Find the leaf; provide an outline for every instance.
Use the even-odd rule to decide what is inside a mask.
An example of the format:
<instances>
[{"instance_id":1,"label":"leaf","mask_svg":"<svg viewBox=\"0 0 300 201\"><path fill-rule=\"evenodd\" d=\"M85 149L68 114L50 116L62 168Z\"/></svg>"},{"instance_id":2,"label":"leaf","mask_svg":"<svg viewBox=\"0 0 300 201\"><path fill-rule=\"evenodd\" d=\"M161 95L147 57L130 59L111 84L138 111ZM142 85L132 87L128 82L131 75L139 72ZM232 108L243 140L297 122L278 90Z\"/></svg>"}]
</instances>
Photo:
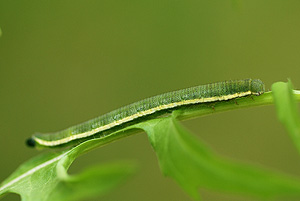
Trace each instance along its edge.
<instances>
[{"instance_id":1,"label":"leaf","mask_svg":"<svg viewBox=\"0 0 300 201\"><path fill-rule=\"evenodd\" d=\"M272 90L278 117L280 121L285 127L296 146L299 152L300 152L300 119L298 109L294 95L293 91L293 87L291 82L289 79L288 83L278 82L273 84L272 86Z\"/></svg>"},{"instance_id":2,"label":"leaf","mask_svg":"<svg viewBox=\"0 0 300 201\"><path fill-rule=\"evenodd\" d=\"M243 164L222 158L213 151L198 139L193 136L175 120L174 116L153 120L137 125L146 131L153 147L157 155L162 172L167 176L171 177L178 182L180 186L188 192L194 199L199 199L198 189L201 187L220 191L231 192L265 198L280 195L296 195L300 196L300 180L294 178L286 175L250 165Z\"/></svg>"},{"instance_id":3,"label":"leaf","mask_svg":"<svg viewBox=\"0 0 300 201\"><path fill-rule=\"evenodd\" d=\"M134 171L135 167L132 163L124 162L90 168L80 174L71 176L67 174L67 170L73 161L80 155L88 151L100 146L130 135L134 134L141 129L145 130L157 154L161 168L164 174L173 178L191 195L195 198L199 198L198 188L203 187L220 191L232 192L261 197L271 197L281 195L300 195L300 183L299 179L265 169L228 160L216 154L207 146L198 139L193 136L174 119L184 119L202 116L212 113L212 111L205 103L198 106L179 110L174 112L172 116L151 120L124 128L116 132L99 139L87 141L69 150L63 152L46 154L36 157L25 163L8 178L3 183L0 187L0 196L6 193L13 192L21 195L23 201L30 201L35 200L44 201L53 200L57 201L64 200L79 200L79 199L103 194L115 187L129 177ZM220 112L242 108L261 105L273 104L272 92L269 92L257 97L253 97L254 101L248 98L242 98L238 100L239 105L225 101L221 101L214 104L215 109L213 112ZM295 106L291 106L289 114L291 116L296 110ZM294 91L296 97L300 102L300 91ZM285 120L289 126L291 120ZM294 121L299 117L293 116ZM291 117L288 116L282 119ZM286 112L284 108L283 113Z\"/></svg>"},{"instance_id":4,"label":"leaf","mask_svg":"<svg viewBox=\"0 0 300 201\"><path fill-rule=\"evenodd\" d=\"M82 198L92 197L106 193L117 186L131 176L135 170L135 165L128 162L120 162L107 165L99 165L88 169L77 175L68 175L67 170L71 164L79 155L95 146L99 141L98 139L85 142L69 150L63 152L43 154L28 161L19 167L0 187L0 195L10 192L20 194L23 201L54 201L52 200L59 201L80 200Z\"/></svg>"},{"instance_id":5,"label":"leaf","mask_svg":"<svg viewBox=\"0 0 300 201\"><path fill-rule=\"evenodd\" d=\"M87 198L96 195L103 194L113 189L118 185L124 181L134 172L131 165L127 163L118 162L118 163L111 164L103 166L104 165L99 165L95 167L90 168L86 171L79 175L73 176L69 176L64 180L67 182L60 182L56 189L50 195L48 200L79 200L82 198Z\"/></svg>"}]
</instances>

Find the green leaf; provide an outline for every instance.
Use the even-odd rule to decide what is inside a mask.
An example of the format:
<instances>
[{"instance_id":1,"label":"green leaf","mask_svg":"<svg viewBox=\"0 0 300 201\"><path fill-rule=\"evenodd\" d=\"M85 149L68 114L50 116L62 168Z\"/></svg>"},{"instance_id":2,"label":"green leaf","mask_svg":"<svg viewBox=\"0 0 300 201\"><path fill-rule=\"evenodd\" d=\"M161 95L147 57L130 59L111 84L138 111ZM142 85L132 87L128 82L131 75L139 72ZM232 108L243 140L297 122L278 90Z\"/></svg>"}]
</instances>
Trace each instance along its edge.
<instances>
[{"instance_id":1,"label":"green leaf","mask_svg":"<svg viewBox=\"0 0 300 201\"><path fill-rule=\"evenodd\" d=\"M167 118L153 120L137 125L146 131L153 147L157 154L161 169L164 174L173 178L195 199L199 199L198 189L201 187L220 191L231 192L265 198L280 195L296 195L300 196L300 181L292 177L261 168L250 165L243 164L226 159L219 156L207 146L198 139L193 136L176 121L174 117L165 117Z\"/></svg>"},{"instance_id":2,"label":"green leaf","mask_svg":"<svg viewBox=\"0 0 300 201\"><path fill-rule=\"evenodd\" d=\"M3 183L0 187L0 196L6 193L13 192L21 195L23 201L37 200L41 201L54 200L58 201L63 200L78 200L84 198L102 194L107 192L129 177L134 171L135 167L133 164L124 162L91 168L80 174L71 176L67 174L67 170L73 161L80 155L100 146L136 133L142 129L146 131L153 147L157 153L160 165L164 174L173 178L191 195L195 198L199 198L198 189L203 187L220 191L232 192L260 197L269 197L281 195L300 195L300 180L283 174L270 171L265 169L228 160L214 153L209 147L193 136L177 122L177 119L186 119L231 110L263 105L268 105L273 103L273 97L271 91L259 96L250 98L246 97L237 100L238 104L230 101L221 101L213 104L214 110L207 104L201 104L191 107L174 111L172 116L151 120L124 128L100 139L96 139L85 142L69 150L58 153L44 154L40 156L36 157L25 163L8 178ZM293 93L297 100L300 101L300 92L294 90ZM296 111L296 107L289 110ZM292 111L288 113L294 115Z\"/></svg>"},{"instance_id":3,"label":"green leaf","mask_svg":"<svg viewBox=\"0 0 300 201\"><path fill-rule=\"evenodd\" d=\"M299 152L300 152L300 119L297 105L294 93L299 93L300 95L299 91L293 91L293 87L291 82L289 79L288 83L278 82L273 84L272 86L272 90L278 117L280 121L285 127L296 146Z\"/></svg>"},{"instance_id":4,"label":"green leaf","mask_svg":"<svg viewBox=\"0 0 300 201\"><path fill-rule=\"evenodd\" d=\"M92 148L97 144L99 145L98 139L85 142L69 150L58 153L50 153L41 155L30 160L19 167L0 187L0 195L10 192L20 194L23 201L54 201L61 201L78 200L85 198L92 197L106 193L123 182L135 172L135 165L128 162L120 162L107 165L99 165L88 169L77 175L68 175L67 170L73 161L81 154Z\"/></svg>"}]
</instances>

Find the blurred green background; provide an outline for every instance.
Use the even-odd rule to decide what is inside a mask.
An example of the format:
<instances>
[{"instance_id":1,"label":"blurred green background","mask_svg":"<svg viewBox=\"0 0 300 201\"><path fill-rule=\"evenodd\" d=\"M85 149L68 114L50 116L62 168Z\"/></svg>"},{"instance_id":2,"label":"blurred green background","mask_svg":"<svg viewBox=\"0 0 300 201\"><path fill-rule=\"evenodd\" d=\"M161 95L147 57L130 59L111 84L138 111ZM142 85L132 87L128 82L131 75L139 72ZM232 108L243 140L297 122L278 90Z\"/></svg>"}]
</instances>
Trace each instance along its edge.
<instances>
[{"instance_id":1,"label":"blurred green background","mask_svg":"<svg viewBox=\"0 0 300 201\"><path fill-rule=\"evenodd\" d=\"M200 1L161 0L145 1L135 0L43 1L17 1L1 0L0 5L0 26L3 32L0 41L0 120L1 124L0 143L1 168L0 181L4 181L21 163L41 152L25 147L24 140L36 132L44 132L57 131L100 115L122 106L147 97L169 91L207 83L232 79L261 78L265 83L268 90L275 81L285 81L290 77L296 88L300 89L300 11L300 1L296 0L260 0L244 1L220 0ZM261 165L300 177L300 160L296 150L283 127L277 120L274 106L266 106L218 114L183 122L190 129L222 155L235 159ZM122 159L136 160L140 165L139 172L126 183L113 192L104 196L101 200L161 201L170 200L191 200L175 182L161 174L156 157L149 143L146 134L142 133L119 141L96 150L76 160L69 172L75 173L90 165ZM240 201L253 199L201 189L202 196L205 201L225 200ZM10 195L1 200L19 200L18 196Z\"/></svg>"}]
</instances>

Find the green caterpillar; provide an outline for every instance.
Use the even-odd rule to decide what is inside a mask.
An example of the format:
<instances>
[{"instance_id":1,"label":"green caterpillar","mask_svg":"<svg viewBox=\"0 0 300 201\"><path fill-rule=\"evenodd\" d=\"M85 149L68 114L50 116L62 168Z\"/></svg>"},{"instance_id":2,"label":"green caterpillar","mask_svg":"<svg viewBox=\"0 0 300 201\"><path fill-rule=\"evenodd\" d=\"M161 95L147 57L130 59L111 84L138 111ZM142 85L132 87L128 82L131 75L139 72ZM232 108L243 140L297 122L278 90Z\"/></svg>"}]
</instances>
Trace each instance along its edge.
<instances>
[{"instance_id":1,"label":"green caterpillar","mask_svg":"<svg viewBox=\"0 0 300 201\"><path fill-rule=\"evenodd\" d=\"M171 92L166 93L142 100L118 109L86 122L79 124L58 132L45 134L36 134L27 140L27 145L33 147L37 146L46 147L56 147L84 141L94 138L100 138L127 126L152 118L154 118L177 109L180 107L185 107L192 105L218 101L224 101L250 95L259 95L265 92L265 88L263 82L258 79L246 79L242 80L227 81L198 86Z\"/></svg>"}]
</instances>

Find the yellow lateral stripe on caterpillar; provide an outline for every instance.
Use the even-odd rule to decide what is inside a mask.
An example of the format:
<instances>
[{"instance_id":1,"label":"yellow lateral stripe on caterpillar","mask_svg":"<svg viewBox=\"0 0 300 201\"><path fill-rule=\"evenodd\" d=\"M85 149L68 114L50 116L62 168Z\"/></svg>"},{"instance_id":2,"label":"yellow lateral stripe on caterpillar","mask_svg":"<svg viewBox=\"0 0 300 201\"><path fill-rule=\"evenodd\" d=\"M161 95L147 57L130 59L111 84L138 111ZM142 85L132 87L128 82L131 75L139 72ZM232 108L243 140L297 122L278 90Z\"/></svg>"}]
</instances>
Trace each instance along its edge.
<instances>
[{"instance_id":1,"label":"yellow lateral stripe on caterpillar","mask_svg":"<svg viewBox=\"0 0 300 201\"><path fill-rule=\"evenodd\" d=\"M73 140L79 139L87 137L94 135L94 134L102 131L107 130L113 127L138 118L141 117L151 114L155 113L155 112L180 106L193 104L209 102L219 101L232 99L249 95L253 94L252 93L251 91L246 91L248 92L237 93L219 97L220 96L204 98L189 100L172 103L165 105L161 105L157 107L149 109L149 110L139 112L130 116L124 118L117 121L112 122L108 124L97 128L90 131L71 136L63 138L58 140L52 141L43 140L33 136L34 140L41 145L48 146L56 146L58 145L67 143Z\"/></svg>"},{"instance_id":2,"label":"yellow lateral stripe on caterpillar","mask_svg":"<svg viewBox=\"0 0 300 201\"><path fill-rule=\"evenodd\" d=\"M37 145L47 147L54 147L63 145L67 145L72 142L88 140L95 137L100 138L107 134L117 130L121 127L128 126L148 118L153 118L155 114L159 114L177 109L178 107L218 101L223 101L250 95L252 94L259 95L265 92L264 84L260 80L245 79L243 80L227 81L198 86L171 92L166 93L139 101L116 110L91 120L78 125L76 125L59 132L44 134L34 134L27 142L28 145L33 147Z\"/></svg>"}]
</instances>

